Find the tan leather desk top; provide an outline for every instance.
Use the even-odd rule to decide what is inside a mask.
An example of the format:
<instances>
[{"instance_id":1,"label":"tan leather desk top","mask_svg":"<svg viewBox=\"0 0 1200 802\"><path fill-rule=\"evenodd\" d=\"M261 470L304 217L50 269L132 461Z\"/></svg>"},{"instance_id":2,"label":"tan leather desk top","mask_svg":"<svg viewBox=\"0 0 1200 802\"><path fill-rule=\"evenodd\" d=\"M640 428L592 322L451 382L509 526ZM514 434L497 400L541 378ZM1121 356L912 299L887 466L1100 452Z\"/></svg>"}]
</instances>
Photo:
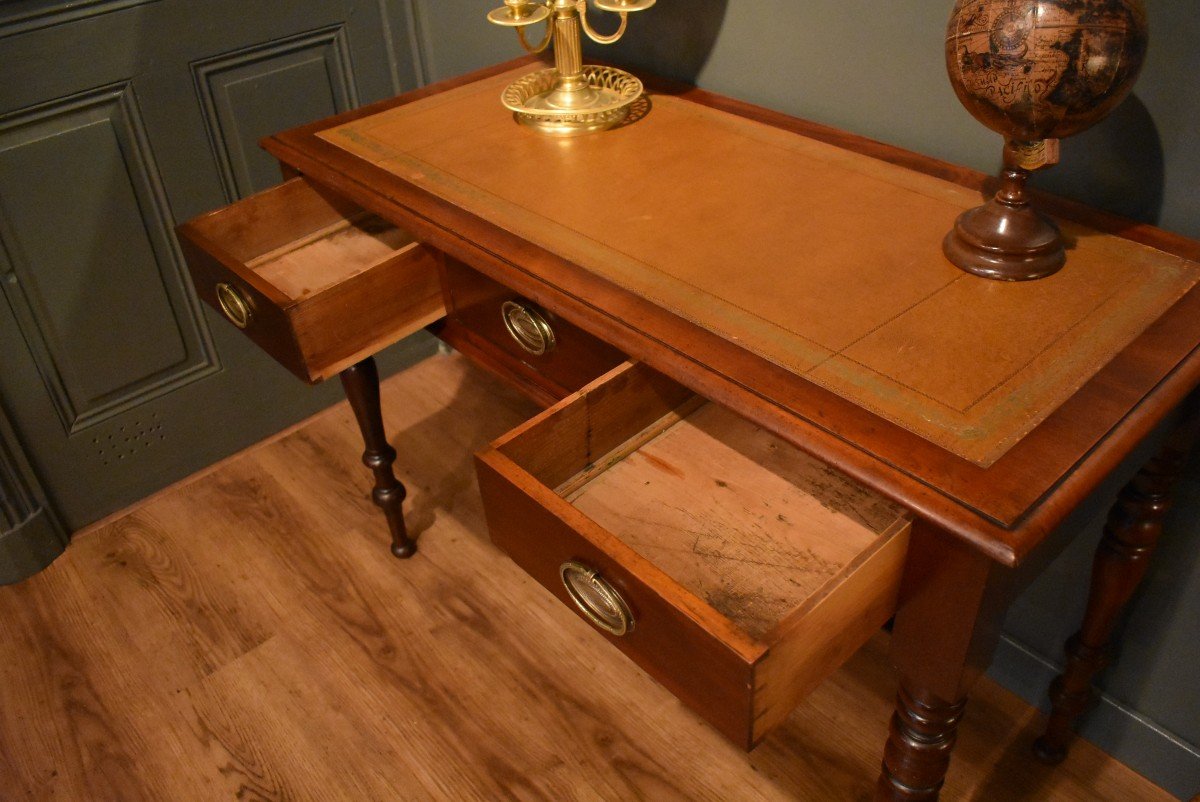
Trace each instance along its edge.
<instances>
[{"instance_id":1,"label":"tan leather desk top","mask_svg":"<svg viewBox=\"0 0 1200 802\"><path fill-rule=\"evenodd\" d=\"M650 113L617 131L571 140L552 140L516 126L497 98L515 73L505 73L321 132L321 138L626 288L980 465L991 465L1200 280L1200 264L1070 223L1063 228L1074 242L1066 270L1051 279L1025 284L996 283L964 274L945 261L939 245L958 213L981 202L977 192L783 130L666 95L652 95Z\"/></svg>"}]
</instances>

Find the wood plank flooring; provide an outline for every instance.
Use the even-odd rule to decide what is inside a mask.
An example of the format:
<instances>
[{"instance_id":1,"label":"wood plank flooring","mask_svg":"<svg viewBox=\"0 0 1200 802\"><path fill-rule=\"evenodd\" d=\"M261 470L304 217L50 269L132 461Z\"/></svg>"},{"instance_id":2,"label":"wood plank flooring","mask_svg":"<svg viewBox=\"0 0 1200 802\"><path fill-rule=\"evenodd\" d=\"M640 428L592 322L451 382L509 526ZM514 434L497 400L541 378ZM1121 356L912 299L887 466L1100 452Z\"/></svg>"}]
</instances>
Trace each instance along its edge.
<instances>
[{"instance_id":1,"label":"wood plank flooring","mask_svg":"<svg viewBox=\"0 0 1200 802\"><path fill-rule=\"evenodd\" d=\"M406 512L421 544L418 558L404 563L389 557L385 525L368 499L369 479L357 461L361 448L347 404L338 405L275 441L260 445L80 536L49 570L19 585L0 588L0 800L830 800L870 798L894 688L882 633L828 681L760 748L748 756L724 741L498 553L487 541L470 454L536 410L458 356L437 356L384 384L385 415L411 495ZM1039 715L985 679L969 710L944 798L952 800L1163 800L1172 798L1085 742L1055 771L1027 756Z\"/></svg>"}]
</instances>

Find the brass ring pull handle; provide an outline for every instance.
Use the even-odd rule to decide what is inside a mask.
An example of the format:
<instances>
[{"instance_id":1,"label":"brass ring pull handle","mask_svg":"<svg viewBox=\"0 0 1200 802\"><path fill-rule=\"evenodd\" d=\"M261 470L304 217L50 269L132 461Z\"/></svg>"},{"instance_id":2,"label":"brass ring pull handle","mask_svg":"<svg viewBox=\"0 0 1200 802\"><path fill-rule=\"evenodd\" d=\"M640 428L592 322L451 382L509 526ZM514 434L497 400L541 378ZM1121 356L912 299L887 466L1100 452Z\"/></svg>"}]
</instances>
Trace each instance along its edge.
<instances>
[{"instance_id":1,"label":"brass ring pull handle","mask_svg":"<svg viewBox=\"0 0 1200 802\"><path fill-rule=\"evenodd\" d=\"M515 301L504 302L501 310L505 325L509 333L522 349L535 356L541 356L552 350L556 344L556 337L549 323L539 310L531 305Z\"/></svg>"},{"instance_id":2,"label":"brass ring pull handle","mask_svg":"<svg viewBox=\"0 0 1200 802\"><path fill-rule=\"evenodd\" d=\"M243 294L235 287L228 283L223 282L216 285L215 291L219 306L225 317L239 329L246 329L251 321L252 313L250 306Z\"/></svg>"},{"instance_id":3,"label":"brass ring pull handle","mask_svg":"<svg viewBox=\"0 0 1200 802\"><path fill-rule=\"evenodd\" d=\"M599 628L615 636L622 636L633 630L635 622L628 606L616 589L599 575L597 571L575 561L567 561L560 568L560 576L572 601L588 620Z\"/></svg>"}]
</instances>

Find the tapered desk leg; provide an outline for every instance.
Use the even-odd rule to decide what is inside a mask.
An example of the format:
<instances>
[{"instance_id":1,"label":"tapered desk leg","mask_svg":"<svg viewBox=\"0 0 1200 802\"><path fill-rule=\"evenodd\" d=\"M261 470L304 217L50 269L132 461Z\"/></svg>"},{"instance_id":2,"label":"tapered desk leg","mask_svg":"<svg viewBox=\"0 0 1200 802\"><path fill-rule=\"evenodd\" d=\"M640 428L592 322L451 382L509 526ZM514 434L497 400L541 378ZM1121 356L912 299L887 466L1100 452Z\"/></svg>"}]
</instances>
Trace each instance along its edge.
<instances>
[{"instance_id":1,"label":"tapered desk leg","mask_svg":"<svg viewBox=\"0 0 1200 802\"><path fill-rule=\"evenodd\" d=\"M899 675L900 685L876 791L876 800L912 802L937 799L948 769L960 721L966 707L966 695L987 664L999 638L999 625L1008 600L998 572L1004 570L984 555L919 521L913 532L905 578L892 635L892 658Z\"/></svg>"},{"instance_id":2,"label":"tapered desk leg","mask_svg":"<svg viewBox=\"0 0 1200 802\"><path fill-rule=\"evenodd\" d=\"M348 399L355 414L365 445L362 461L374 474L375 485L372 496L374 503L384 511L392 537L391 553L398 558L408 558L416 554L416 543L408 535L403 515L403 502L407 490L394 474L393 467L397 454L387 441L382 416L378 370L374 359L369 357L339 373Z\"/></svg>"},{"instance_id":3,"label":"tapered desk leg","mask_svg":"<svg viewBox=\"0 0 1200 802\"><path fill-rule=\"evenodd\" d=\"M1172 503L1173 491L1195 438L1194 424L1180 429L1164 448L1121 492L1107 519L1104 535L1094 560L1089 598L1082 627L1066 644L1067 662L1063 673L1054 680L1050 689L1052 709L1045 732L1035 743L1034 750L1040 760L1054 765L1065 758L1075 722L1094 702L1093 679L1110 661L1112 635L1120 614L1143 579L1162 533L1164 519Z\"/></svg>"}]
</instances>

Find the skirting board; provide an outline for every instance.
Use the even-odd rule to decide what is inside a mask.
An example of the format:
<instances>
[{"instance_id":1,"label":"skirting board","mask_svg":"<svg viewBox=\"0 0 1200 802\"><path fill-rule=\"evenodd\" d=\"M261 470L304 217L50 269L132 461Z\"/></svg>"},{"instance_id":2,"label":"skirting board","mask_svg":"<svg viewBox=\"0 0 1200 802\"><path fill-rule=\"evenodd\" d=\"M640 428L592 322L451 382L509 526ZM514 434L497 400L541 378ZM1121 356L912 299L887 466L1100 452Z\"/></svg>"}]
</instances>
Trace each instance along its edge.
<instances>
[{"instance_id":1,"label":"skirting board","mask_svg":"<svg viewBox=\"0 0 1200 802\"><path fill-rule=\"evenodd\" d=\"M1102 694L1098 704L1081 719L1079 730L1081 736L1163 788L1181 799L1191 799L1200 789L1200 751L1108 695ZM1046 690L1062 668L1006 635L1001 641L988 674L993 680L1044 711L1050 709Z\"/></svg>"},{"instance_id":2,"label":"skirting board","mask_svg":"<svg viewBox=\"0 0 1200 802\"><path fill-rule=\"evenodd\" d=\"M67 540L58 524L45 508L40 508L16 526L0 533L0 585L14 584L43 569L65 550Z\"/></svg>"}]
</instances>

